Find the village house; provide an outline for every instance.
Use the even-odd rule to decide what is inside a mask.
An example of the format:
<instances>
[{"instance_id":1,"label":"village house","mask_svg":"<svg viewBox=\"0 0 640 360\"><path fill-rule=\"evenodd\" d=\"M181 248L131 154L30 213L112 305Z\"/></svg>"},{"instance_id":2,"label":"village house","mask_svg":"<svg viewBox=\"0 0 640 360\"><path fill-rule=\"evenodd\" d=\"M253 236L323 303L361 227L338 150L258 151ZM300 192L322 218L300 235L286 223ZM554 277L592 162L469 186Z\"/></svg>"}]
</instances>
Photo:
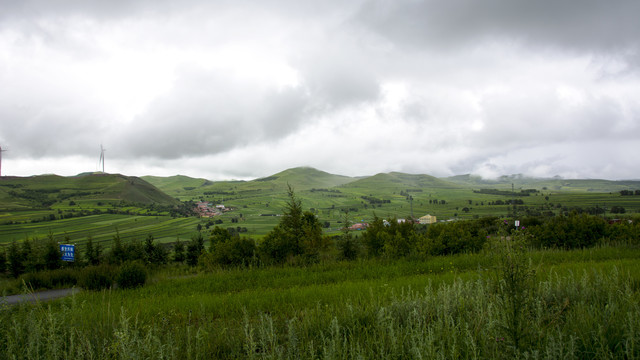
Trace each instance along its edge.
<instances>
[{"instance_id":1,"label":"village house","mask_svg":"<svg viewBox=\"0 0 640 360\"><path fill-rule=\"evenodd\" d=\"M368 226L368 223L356 223L349 227L349 230L366 230Z\"/></svg>"},{"instance_id":2,"label":"village house","mask_svg":"<svg viewBox=\"0 0 640 360\"><path fill-rule=\"evenodd\" d=\"M419 223L422 224L431 224L436 223L436 216L428 215L426 215L419 218Z\"/></svg>"},{"instance_id":3,"label":"village house","mask_svg":"<svg viewBox=\"0 0 640 360\"><path fill-rule=\"evenodd\" d=\"M199 201L201 202L196 203L196 210L195 208L196 214L197 212L200 217L213 217L219 215L220 215L220 211L218 209L210 207L210 203L203 201Z\"/></svg>"}]
</instances>

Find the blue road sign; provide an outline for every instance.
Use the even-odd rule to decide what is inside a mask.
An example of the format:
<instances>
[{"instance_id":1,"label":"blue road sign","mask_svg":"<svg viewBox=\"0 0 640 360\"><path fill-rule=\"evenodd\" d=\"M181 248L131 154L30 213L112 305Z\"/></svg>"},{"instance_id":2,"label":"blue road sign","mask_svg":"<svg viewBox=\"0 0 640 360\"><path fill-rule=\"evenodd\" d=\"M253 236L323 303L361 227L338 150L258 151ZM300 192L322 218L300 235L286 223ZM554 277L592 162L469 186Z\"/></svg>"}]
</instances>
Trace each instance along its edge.
<instances>
[{"instance_id":1,"label":"blue road sign","mask_svg":"<svg viewBox=\"0 0 640 360\"><path fill-rule=\"evenodd\" d=\"M75 245L60 245L60 251L62 254L62 258L60 258L64 261L69 261L73 262L75 259Z\"/></svg>"}]
</instances>

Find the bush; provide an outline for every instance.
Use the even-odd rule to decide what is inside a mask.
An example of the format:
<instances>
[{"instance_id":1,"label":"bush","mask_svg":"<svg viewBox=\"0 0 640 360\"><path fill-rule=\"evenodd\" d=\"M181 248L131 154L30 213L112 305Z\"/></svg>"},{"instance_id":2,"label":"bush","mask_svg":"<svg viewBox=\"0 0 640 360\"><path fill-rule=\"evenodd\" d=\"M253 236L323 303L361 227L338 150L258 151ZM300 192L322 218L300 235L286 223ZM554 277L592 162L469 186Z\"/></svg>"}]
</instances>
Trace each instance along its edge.
<instances>
[{"instance_id":1,"label":"bush","mask_svg":"<svg viewBox=\"0 0 640 360\"><path fill-rule=\"evenodd\" d=\"M245 238L235 237L231 239L223 242L218 242L213 245L211 249L211 260L218 265L227 266L235 266L247 264L251 262L254 256L256 249L255 241L253 239Z\"/></svg>"},{"instance_id":2,"label":"bush","mask_svg":"<svg viewBox=\"0 0 640 360\"><path fill-rule=\"evenodd\" d=\"M48 289L66 287L75 286L78 282L78 273L73 269L68 268L66 269L62 269L29 273L22 275L20 279L31 288L35 290L40 289Z\"/></svg>"},{"instance_id":3,"label":"bush","mask_svg":"<svg viewBox=\"0 0 640 360\"><path fill-rule=\"evenodd\" d=\"M46 289L50 289L52 286L50 279L45 274L38 272L31 272L33 273L28 273L21 276L20 278L29 288L33 290Z\"/></svg>"},{"instance_id":4,"label":"bush","mask_svg":"<svg viewBox=\"0 0 640 360\"><path fill-rule=\"evenodd\" d=\"M78 283L78 285L84 289L89 290L99 290L108 288L112 286L115 271L112 267L105 265L101 265L97 266L90 266L83 269L80 277Z\"/></svg>"},{"instance_id":5,"label":"bush","mask_svg":"<svg viewBox=\"0 0 640 360\"><path fill-rule=\"evenodd\" d=\"M117 281L118 285L122 288L133 288L144 285L146 281L147 275L146 270L144 266L138 262L128 262L123 265L120 270L117 277Z\"/></svg>"}]
</instances>

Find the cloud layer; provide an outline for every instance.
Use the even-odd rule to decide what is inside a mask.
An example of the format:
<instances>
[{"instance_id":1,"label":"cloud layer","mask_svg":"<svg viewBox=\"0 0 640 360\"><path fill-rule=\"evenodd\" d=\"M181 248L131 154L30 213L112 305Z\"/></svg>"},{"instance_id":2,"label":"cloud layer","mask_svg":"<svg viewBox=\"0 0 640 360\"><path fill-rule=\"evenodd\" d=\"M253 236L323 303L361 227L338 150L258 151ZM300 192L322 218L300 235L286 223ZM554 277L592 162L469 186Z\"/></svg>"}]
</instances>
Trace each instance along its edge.
<instances>
[{"instance_id":1,"label":"cloud layer","mask_svg":"<svg viewBox=\"0 0 640 360\"><path fill-rule=\"evenodd\" d=\"M359 175L390 171L402 171L442 176L469 173L491 176L514 173L533 175L619 179L639 178L640 161L633 154L639 150L640 125L640 23L636 19L640 6L636 0L604 4L597 1L452 1L380 0L303 2L288 0L258 1L62 1L0 1L0 146L11 151L4 154L3 175L57 173L66 175L97 170L100 143L107 147L107 171L138 175L170 175L179 173L213 179L254 178L295 166L313 166L336 174Z\"/></svg>"}]
</instances>

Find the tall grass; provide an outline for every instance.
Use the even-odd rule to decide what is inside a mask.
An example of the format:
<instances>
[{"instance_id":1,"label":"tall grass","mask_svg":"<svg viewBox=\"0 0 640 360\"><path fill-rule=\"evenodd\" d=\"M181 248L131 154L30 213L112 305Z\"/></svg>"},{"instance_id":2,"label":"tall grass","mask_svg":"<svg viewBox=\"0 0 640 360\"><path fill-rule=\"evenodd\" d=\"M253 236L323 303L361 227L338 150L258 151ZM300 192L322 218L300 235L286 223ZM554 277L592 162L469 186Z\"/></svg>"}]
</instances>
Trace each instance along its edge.
<instances>
[{"instance_id":1,"label":"tall grass","mask_svg":"<svg viewBox=\"0 0 640 360\"><path fill-rule=\"evenodd\" d=\"M431 262L369 262L320 265L304 269L278 268L272 269L234 270L180 279L165 279L140 289L85 292L55 303L4 307L0 314L0 358L81 359L181 359L226 358L281 359L317 358L330 359L378 358L403 359L470 358L566 358L587 359L640 357L640 264L625 251L620 257L607 248L590 252L564 252L565 262L560 261L561 252L535 253L542 261L531 258L529 269L536 269L536 276L521 288L528 291L519 315L523 325L517 345L510 332L509 297L505 295L503 269L488 256L438 258Z\"/></svg>"}]
</instances>

